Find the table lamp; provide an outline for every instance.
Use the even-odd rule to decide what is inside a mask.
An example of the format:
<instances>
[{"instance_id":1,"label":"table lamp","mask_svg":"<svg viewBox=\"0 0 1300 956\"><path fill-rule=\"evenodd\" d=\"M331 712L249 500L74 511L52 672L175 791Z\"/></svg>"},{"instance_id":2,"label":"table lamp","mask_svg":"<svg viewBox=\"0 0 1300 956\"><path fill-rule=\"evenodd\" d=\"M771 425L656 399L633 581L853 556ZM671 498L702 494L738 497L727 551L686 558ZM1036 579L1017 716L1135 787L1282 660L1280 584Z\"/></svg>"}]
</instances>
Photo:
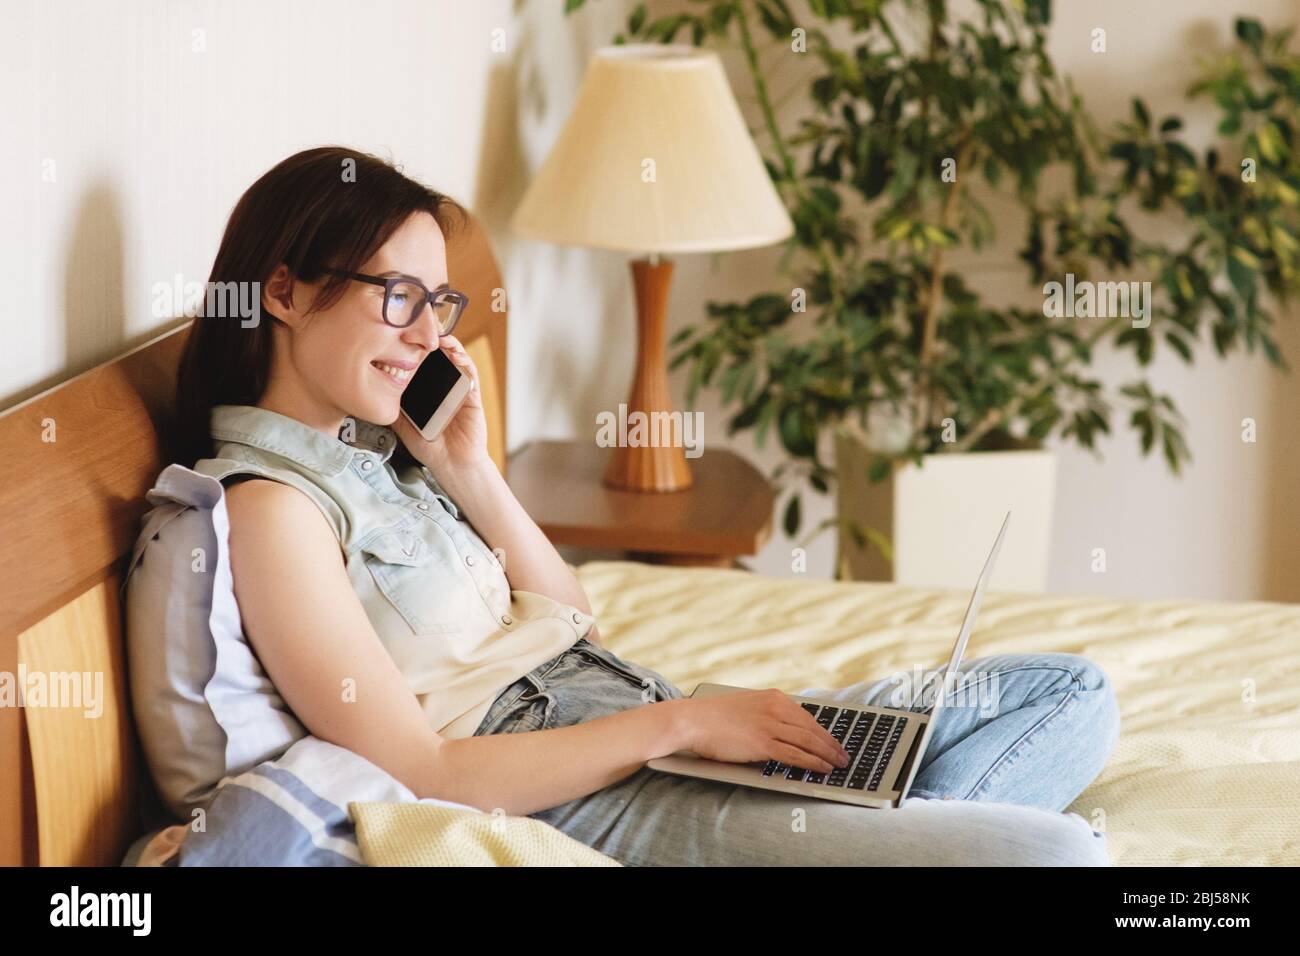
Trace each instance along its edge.
<instances>
[{"instance_id":1,"label":"table lamp","mask_svg":"<svg viewBox=\"0 0 1300 956\"><path fill-rule=\"evenodd\" d=\"M728 251L769 245L791 236L794 228L747 129L716 53L685 45L631 44L598 49L584 76L572 114L512 218L511 227L518 235L562 244L648 254L631 261L638 326L636 371L627 403L628 416L640 411L651 421L656 413L672 413L665 353L665 314L673 266L664 254ZM616 446L602 480L606 486L622 490L663 492L687 489L693 481L679 434L673 427L671 443Z\"/></svg>"}]
</instances>

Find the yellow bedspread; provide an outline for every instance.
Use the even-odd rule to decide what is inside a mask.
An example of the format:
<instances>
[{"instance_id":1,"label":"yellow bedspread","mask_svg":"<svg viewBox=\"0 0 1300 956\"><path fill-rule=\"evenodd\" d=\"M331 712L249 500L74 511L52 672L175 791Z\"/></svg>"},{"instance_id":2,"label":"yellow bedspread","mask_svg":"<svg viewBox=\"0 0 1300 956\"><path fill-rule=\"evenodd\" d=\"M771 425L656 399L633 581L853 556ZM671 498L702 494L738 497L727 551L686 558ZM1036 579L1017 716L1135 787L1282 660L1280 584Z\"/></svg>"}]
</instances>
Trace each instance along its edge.
<instances>
[{"instance_id":1,"label":"yellow bedspread","mask_svg":"<svg viewBox=\"0 0 1300 956\"><path fill-rule=\"evenodd\" d=\"M1300 605L1168 601L1150 602L987 593L966 656L1059 650L1087 656L1105 668L1116 689L1122 712L1121 738L1103 774L1069 807L1106 831L1116 865L1171 865L1300 864ZM603 642L618 655L660 671L689 694L701 680L796 691L812 687L836 687L946 661L970 592L762 576L738 570L684 569L605 560L584 564L577 572L592 601Z\"/></svg>"}]
</instances>

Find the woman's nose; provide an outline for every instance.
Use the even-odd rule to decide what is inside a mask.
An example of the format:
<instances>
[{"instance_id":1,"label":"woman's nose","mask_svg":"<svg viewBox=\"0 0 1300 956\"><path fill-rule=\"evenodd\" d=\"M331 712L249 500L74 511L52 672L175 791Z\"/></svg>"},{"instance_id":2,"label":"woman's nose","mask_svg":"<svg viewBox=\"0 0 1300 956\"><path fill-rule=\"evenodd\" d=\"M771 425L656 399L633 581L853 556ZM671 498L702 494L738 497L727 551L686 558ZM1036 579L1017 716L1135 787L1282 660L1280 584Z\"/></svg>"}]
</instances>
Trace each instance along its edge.
<instances>
[{"instance_id":1,"label":"woman's nose","mask_svg":"<svg viewBox=\"0 0 1300 956\"><path fill-rule=\"evenodd\" d=\"M417 343L423 346L427 351L431 351L439 347L441 329L433 309L426 302L421 308L416 320L404 330L406 341L413 343Z\"/></svg>"}]
</instances>

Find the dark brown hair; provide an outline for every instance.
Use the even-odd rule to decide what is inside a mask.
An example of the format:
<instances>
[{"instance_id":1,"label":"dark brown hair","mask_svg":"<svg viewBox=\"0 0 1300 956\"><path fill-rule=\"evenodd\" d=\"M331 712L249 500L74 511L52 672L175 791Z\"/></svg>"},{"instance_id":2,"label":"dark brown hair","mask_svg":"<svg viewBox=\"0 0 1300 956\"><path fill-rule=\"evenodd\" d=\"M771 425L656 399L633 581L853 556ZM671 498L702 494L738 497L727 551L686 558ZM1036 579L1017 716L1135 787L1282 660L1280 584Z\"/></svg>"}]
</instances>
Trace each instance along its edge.
<instances>
[{"instance_id":1,"label":"dark brown hair","mask_svg":"<svg viewBox=\"0 0 1300 956\"><path fill-rule=\"evenodd\" d=\"M241 197L230 216L209 277L209 283L266 283L280 262L285 264L296 281L316 282L329 267L356 272L412 213L430 212L448 239L468 222L468 212L454 200L411 179L388 162L365 153L334 145L305 150L285 159L261 176ZM198 314L190 331L179 366L169 453L172 460L191 468L198 459L213 456L209 415L216 404L257 404L267 386L271 367L273 317L260 309L260 292L256 297L260 320L252 327L244 327L239 316ZM324 310L338 300L348 279L331 275L307 311Z\"/></svg>"}]
</instances>

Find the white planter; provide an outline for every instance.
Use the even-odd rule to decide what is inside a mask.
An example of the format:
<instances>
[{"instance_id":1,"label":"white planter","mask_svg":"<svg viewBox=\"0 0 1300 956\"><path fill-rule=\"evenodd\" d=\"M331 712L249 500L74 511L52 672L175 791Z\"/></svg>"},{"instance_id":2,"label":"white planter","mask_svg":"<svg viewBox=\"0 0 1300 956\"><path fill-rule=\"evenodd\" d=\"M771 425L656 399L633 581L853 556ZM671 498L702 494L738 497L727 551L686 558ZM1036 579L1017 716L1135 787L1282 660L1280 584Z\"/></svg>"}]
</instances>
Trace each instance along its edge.
<instances>
[{"instance_id":1,"label":"white planter","mask_svg":"<svg viewBox=\"0 0 1300 956\"><path fill-rule=\"evenodd\" d=\"M857 439L839 434L836 440L839 515L881 532L894 544L893 568L874 548L860 549L846 531L840 531L838 552L843 576L858 580L880 580L921 587L972 588L1007 510L1013 514L989 588L993 590L1042 593L1046 588L1054 497L1056 458L1051 451L989 451L927 455L921 466L901 465L884 481L872 484L865 475L872 456Z\"/></svg>"}]
</instances>

